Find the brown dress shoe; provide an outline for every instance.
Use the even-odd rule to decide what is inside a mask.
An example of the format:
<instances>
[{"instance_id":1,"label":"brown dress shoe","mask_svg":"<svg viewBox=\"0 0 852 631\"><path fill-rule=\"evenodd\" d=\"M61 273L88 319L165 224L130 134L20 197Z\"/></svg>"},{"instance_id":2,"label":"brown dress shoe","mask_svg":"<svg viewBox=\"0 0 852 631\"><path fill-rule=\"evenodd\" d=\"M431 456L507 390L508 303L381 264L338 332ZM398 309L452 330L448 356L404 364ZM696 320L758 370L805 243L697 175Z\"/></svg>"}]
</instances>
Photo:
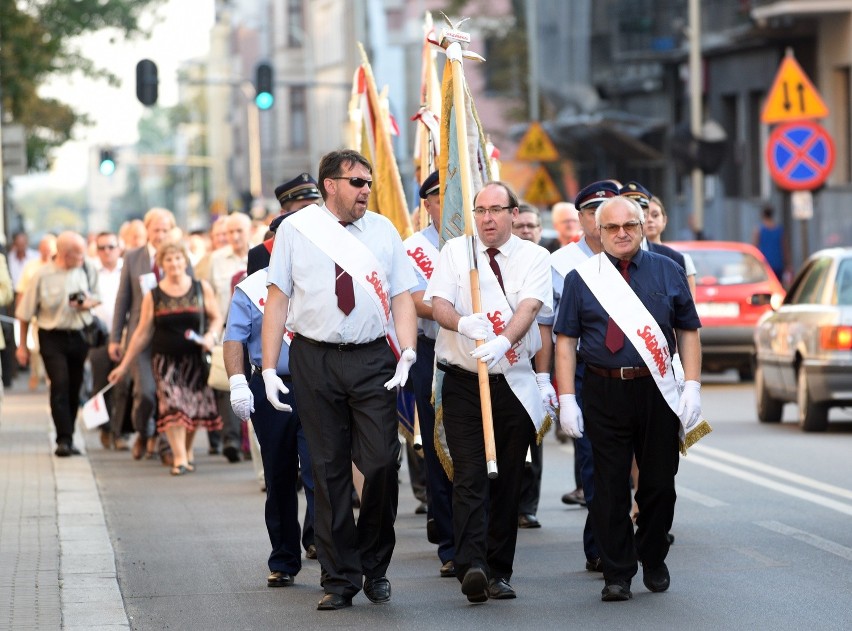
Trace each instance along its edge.
<instances>
[{"instance_id":1,"label":"brown dress shoe","mask_svg":"<svg viewBox=\"0 0 852 631\"><path fill-rule=\"evenodd\" d=\"M132 455L133 459L137 460L141 459L145 450L145 444L146 442L144 438L138 435L132 447Z\"/></svg>"}]
</instances>

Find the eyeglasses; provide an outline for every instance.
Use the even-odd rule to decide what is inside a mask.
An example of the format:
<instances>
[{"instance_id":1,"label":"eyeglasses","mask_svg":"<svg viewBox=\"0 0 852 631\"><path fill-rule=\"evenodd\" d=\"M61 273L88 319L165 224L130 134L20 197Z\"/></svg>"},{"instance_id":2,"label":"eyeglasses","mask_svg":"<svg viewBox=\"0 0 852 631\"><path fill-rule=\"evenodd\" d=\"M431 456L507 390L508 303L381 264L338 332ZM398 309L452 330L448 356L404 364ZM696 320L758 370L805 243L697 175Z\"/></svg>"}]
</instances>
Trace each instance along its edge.
<instances>
[{"instance_id":1,"label":"eyeglasses","mask_svg":"<svg viewBox=\"0 0 852 631\"><path fill-rule=\"evenodd\" d=\"M358 177L344 177L332 177L328 179L343 180L347 180L352 187L359 189L365 186L371 187L373 181Z\"/></svg>"},{"instance_id":2,"label":"eyeglasses","mask_svg":"<svg viewBox=\"0 0 852 631\"><path fill-rule=\"evenodd\" d=\"M116 249L119 246L110 244L108 245L98 245L97 248L98 251L107 251Z\"/></svg>"},{"instance_id":3,"label":"eyeglasses","mask_svg":"<svg viewBox=\"0 0 852 631\"><path fill-rule=\"evenodd\" d=\"M534 223L516 223L518 224L513 224L513 228L519 229L523 230L524 229L532 230L540 227L540 224Z\"/></svg>"},{"instance_id":4,"label":"eyeglasses","mask_svg":"<svg viewBox=\"0 0 852 631\"><path fill-rule=\"evenodd\" d=\"M486 208L482 207L477 207L473 209L473 214L480 217L484 217L489 212L492 216L496 216L500 214L504 211L509 210L513 208L512 206L495 206L497 205Z\"/></svg>"},{"instance_id":5,"label":"eyeglasses","mask_svg":"<svg viewBox=\"0 0 852 631\"><path fill-rule=\"evenodd\" d=\"M623 227L626 233L636 231L641 224L636 219L622 224L606 224L599 227L604 231L611 235L617 235Z\"/></svg>"}]
</instances>

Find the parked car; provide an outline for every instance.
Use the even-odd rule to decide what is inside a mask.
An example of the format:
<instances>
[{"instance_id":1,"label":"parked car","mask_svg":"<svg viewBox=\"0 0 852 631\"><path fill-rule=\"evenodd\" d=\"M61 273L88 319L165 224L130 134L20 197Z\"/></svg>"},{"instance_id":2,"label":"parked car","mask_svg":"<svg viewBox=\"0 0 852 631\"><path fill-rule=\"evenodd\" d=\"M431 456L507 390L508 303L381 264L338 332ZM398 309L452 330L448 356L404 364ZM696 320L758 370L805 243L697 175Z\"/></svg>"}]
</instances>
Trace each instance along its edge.
<instances>
[{"instance_id":1,"label":"parked car","mask_svg":"<svg viewBox=\"0 0 852 631\"><path fill-rule=\"evenodd\" d=\"M735 368L742 380L751 380L754 374L754 328L762 315L780 305L785 295L783 287L758 249L748 243L715 241L667 242L671 247L691 257L696 267L696 308L702 324L701 335L703 369L711 373Z\"/></svg>"},{"instance_id":2,"label":"parked car","mask_svg":"<svg viewBox=\"0 0 852 631\"><path fill-rule=\"evenodd\" d=\"M755 329L756 361L755 383L758 419L766 424L780 422L784 403L795 402L798 407L798 422L803 431L824 431L828 424L828 412L831 407L852 405L852 248L831 248L814 253L804 264L796 276L782 305L774 312L766 314Z\"/></svg>"}]
</instances>

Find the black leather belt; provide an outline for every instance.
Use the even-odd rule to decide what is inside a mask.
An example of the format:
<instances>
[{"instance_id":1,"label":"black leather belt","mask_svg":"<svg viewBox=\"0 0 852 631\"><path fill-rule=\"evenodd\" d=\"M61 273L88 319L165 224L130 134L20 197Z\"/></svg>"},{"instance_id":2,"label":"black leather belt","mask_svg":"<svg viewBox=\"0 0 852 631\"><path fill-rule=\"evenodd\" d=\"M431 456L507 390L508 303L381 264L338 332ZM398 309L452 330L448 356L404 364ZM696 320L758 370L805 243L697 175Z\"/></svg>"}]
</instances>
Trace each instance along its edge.
<instances>
[{"instance_id":1,"label":"black leather belt","mask_svg":"<svg viewBox=\"0 0 852 631\"><path fill-rule=\"evenodd\" d=\"M284 375L278 373L278 377L284 382L292 382L292 376L288 374ZM256 365L252 365L253 373L259 375L257 376L262 376L262 368Z\"/></svg>"},{"instance_id":2,"label":"black leather belt","mask_svg":"<svg viewBox=\"0 0 852 631\"><path fill-rule=\"evenodd\" d=\"M314 340L297 333L295 338L308 343L314 346L346 352L364 349L376 345L387 342L385 337L381 337L366 343L333 343Z\"/></svg>"},{"instance_id":3,"label":"black leather belt","mask_svg":"<svg viewBox=\"0 0 852 631\"><path fill-rule=\"evenodd\" d=\"M651 371L646 367L631 367L609 368L602 368L587 364L585 369L594 374L604 377L625 380L630 380L638 378L647 377L651 376Z\"/></svg>"},{"instance_id":4,"label":"black leather belt","mask_svg":"<svg viewBox=\"0 0 852 631\"><path fill-rule=\"evenodd\" d=\"M478 373L469 371L455 365L438 362L436 365L437 369L449 374L469 380L478 381ZM489 374L489 383L498 383L505 382L507 378L502 374Z\"/></svg>"}]
</instances>

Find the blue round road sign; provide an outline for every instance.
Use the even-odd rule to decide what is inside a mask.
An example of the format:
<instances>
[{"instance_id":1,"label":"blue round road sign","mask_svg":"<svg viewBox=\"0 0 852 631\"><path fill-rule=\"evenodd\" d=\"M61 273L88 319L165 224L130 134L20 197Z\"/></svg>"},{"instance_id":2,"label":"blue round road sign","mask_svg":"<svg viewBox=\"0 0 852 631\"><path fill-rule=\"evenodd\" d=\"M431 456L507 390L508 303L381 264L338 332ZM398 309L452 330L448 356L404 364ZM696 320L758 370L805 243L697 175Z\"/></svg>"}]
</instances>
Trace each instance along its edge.
<instances>
[{"instance_id":1,"label":"blue round road sign","mask_svg":"<svg viewBox=\"0 0 852 631\"><path fill-rule=\"evenodd\" d=\"M835 153L833 143L826 130L816 123L808 120L781 125L772 132L767 147L767 164L774 181L782 188L788 190L812 190L822 185L830 173L833 166Z\"/></svg>"}]
</instances>

